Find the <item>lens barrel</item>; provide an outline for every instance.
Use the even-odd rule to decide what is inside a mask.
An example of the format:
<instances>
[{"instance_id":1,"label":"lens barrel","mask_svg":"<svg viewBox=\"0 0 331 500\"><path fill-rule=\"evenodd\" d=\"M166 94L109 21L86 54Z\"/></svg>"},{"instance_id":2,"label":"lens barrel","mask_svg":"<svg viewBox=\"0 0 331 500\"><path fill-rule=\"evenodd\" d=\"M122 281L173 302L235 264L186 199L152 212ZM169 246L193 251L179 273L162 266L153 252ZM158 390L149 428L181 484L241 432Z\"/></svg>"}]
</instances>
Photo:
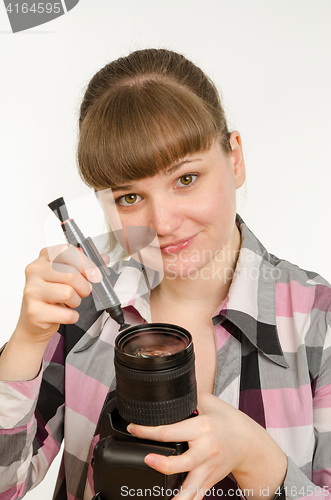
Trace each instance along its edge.
<instances>
[{"instance_id":1,"label":"lens barrel","mask_svg":"<svg viewBox=\"0 0 331 500\"><path fill-rule=\"evenodd\" d=\"M192 416L197 407L197 398L193 347L192 338L188 331L178 326L164 323L151 323L131 327L122 332L116 339L115 348L116 391L118 412L125 421L143 425L163 425L177 422Z\"/></svg>"}]
</instances>

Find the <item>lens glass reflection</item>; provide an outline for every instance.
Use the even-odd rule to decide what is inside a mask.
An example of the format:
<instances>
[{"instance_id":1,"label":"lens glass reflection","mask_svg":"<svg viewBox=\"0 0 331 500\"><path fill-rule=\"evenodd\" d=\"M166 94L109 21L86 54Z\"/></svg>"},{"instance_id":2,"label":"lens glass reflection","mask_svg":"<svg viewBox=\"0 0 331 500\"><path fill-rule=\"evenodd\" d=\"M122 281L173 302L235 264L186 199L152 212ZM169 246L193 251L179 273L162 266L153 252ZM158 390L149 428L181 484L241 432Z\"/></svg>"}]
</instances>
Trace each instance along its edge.
<instances>
[{"instance_id":1,"label":"lens glass reflection","mask_svg":"<svg viewBox=\"0 0 331 500\"><path fill-rule=\"evenodd\" d=\"M120 347L123 352L133 356L146 358L155 357L163 357L171 355L181 351L187 347L189 343L188 338L174 334L150 330L147 332L138 332L135 334L129 336Z\"/></svg>"}]
</instances>

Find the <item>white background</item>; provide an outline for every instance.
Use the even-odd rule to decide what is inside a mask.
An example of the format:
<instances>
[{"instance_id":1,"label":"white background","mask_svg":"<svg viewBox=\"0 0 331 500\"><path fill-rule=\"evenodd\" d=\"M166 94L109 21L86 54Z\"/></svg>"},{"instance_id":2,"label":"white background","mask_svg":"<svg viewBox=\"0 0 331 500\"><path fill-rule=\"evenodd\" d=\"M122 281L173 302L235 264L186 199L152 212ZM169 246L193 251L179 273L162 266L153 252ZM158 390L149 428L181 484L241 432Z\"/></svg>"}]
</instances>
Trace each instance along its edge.
<instances>
[{"instance_id":1,"label":"white background","mask_svg":"<svg viewBox=\"0 0 331 500\"><path fill-rule=\"evenodd\" d=\"M243 140L247 171L247 184L238 195L238 211L269 251L304 268L319 272L330 281L331 275L329 260L331 238L329 216L331 172L330 148L331 128L331 29L331 2L327 0L123 0L80 0L79 4L67 14L49 23L22 33L12 34L4 6L0 3L0 84L1 246L1 320L0 345L8 339L17 321L24 282L24 269L47 243L44 227L49 218L47 203L60 196L73 201L88 193L76 173L75 158L78 110L84 87L96 71L108 62L133 50L149 47L165 47L182 53L199 65L211 76L221 91L230 126L239 130ZM51 499L59 460L45 480L36 490L26 496L31 499Z\"/></svg>"}]
</instances>

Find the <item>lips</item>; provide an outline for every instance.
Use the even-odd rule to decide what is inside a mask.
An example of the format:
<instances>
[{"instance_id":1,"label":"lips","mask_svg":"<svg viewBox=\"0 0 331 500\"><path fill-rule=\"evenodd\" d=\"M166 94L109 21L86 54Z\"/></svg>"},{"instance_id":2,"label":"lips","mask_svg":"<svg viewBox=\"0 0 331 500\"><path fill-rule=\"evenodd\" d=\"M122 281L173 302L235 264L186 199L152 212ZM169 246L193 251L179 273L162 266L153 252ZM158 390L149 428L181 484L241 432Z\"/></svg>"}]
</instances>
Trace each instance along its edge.
<instances>
[{"instance_id":1,"label":"lips","mask_svg":"<svg viewBox=\"0 0 331 500\"><path fill-rule=\"evenodd\" d=\"M167 254L179 252L187 248L193 241L196 237L198 235L194 235L194 236L172 242L166 245L161 245L161 252L163 253L167 253Z\"/></svg>"}]
</instances>

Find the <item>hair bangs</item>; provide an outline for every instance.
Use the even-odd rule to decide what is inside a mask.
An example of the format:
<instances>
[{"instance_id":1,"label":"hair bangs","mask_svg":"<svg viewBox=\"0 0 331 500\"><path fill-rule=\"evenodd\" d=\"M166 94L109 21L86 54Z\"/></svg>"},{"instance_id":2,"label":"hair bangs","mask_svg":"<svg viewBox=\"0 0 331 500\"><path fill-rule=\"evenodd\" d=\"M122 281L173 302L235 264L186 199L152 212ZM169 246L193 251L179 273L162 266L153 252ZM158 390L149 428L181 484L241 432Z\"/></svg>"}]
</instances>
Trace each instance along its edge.
<instances>
[{"instance_id":1,"label":"hair bangs","mask_svg":"<svg viewBox=\"0 0 331 500\"><path fill-rule=\"evenodd\" d=\"M140 79L128 81L104 94L89 110L81 124L80 137L78 148L78 159L81 175L85 183L97 189L119 186L130 181L153 176L190 154L210 149L214 139L218 137L218 125L208 105L194 94L171 80L141 77Z\"/></svg>"}]
</instances>

